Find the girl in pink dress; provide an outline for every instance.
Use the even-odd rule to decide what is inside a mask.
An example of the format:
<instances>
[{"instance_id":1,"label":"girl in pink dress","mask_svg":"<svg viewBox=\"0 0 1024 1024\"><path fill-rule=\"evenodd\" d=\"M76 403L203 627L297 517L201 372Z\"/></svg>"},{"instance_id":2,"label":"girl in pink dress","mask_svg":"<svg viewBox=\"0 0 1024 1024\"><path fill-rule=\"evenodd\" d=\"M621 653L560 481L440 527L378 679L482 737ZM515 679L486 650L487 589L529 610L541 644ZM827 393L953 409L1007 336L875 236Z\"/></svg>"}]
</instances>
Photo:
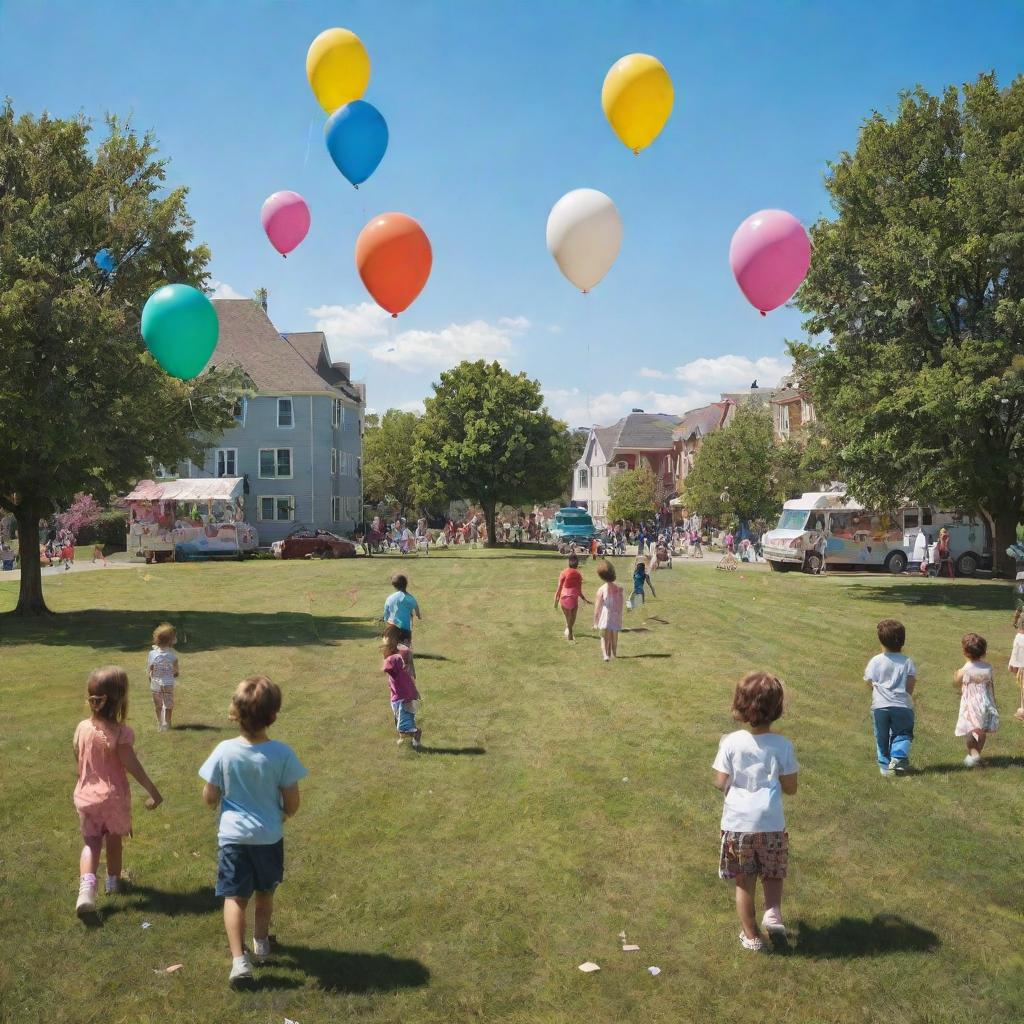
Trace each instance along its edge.
<instances>
[{"instance_id":1,"label":"girl in pink dress","mask_svg":"<svg viewBox=\"0 0 1024 1024\"><path fill-rule=\"evenodd\" d=\"M122 865L122 840L132 832L129 782L127 776L129 772L150 795L145 807L151 810L163 801L161 795L140 764L133 747L135 733L126 725L128 680L124 670L114 665L95 670L89 677L87 688L91 717L79 723L74 735L74 748L78 769L78 781L74 791L74 802L79 814L84 844L80 859L80 886L76 912L81 918L94 914L96 909L97 872L104 842L106 846L107 873L105 891L108 895L117 892Z\"/></svg>"},{"instance_id":2,"label":"girl in pink dress","mask_svg":"<svg viewBox=\"0 0 1024 1024\"><path fill-rule=\"evenodd\" d=\"M987 640L976 633L968 633L962 637L962 650L966 660L964 666L955 673L955 683L961 694L960 710L955 729L955 736L965 737L967 752L963 763L971 769L981 763L982 754L988 734L997 731L999 726L999 716L994 696L993 671L991 664L983 660L987 652Z\"/></svg>"},{"instance_id":3,"label":"girl in pink dress","mask_svg":"<svg viewBox=\"0 0 1024 1024\"><path fill-rule=\"evenodd\" d=\"M618 634L622 627L623 607L623 588L615 583L616 575L614 567L607 560L602 560L597 567L598 576L605 581L598 591L594 603L594 628L601 630L603 660L607 661L617 656L617 642Z\"/></svg>"}]
</instances>

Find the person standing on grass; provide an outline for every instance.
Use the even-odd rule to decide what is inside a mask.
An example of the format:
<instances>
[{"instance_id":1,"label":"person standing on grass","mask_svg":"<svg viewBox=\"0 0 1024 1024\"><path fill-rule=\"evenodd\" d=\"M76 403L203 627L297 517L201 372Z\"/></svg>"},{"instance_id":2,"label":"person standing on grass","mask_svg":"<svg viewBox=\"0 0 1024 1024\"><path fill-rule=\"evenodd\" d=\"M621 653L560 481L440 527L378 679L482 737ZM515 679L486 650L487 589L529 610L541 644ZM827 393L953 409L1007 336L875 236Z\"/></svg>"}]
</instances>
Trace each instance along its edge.
<instances>
[{"instance_id":1,"label":"person standing on grass","mask_svg":"<svg viewBox=\"0 0 1024 1024\"><path fill-rule=\"evenodd\" d=\"M604 582L597 592L594 604L594 628L601 630L603 660L608 661L617 655L617 639L622 627L624 589L615 583L616 575L614 566L606 560L602 560L597 567L597 574Z\"/></svg>"},{"instance_id":2,"label":"person standing on grass","mask_svg":"<svg viewBox=\"0 0 1024 1024\"><path fill-rule=\"evenodd\" d=\"M420 750L421 731L416 724L416 703L420 698L414 678L410 671L411 653L409 647L399 642L399 632L396 626L388 625L385 629L380 648L383 659L382 670L389 679L390 699L400 745L406 736L410 737L413 749Z\"/></svg>"},{"instance_id":3,"label":"person standing on grass","mask_svg":"<svg viewBox=\"0 0 1024 1024\"><path fill-rule=\"evenodd\" d=\"M962 639L962 651L966 659L965 665L955 673L954 682L961 695L960 709L955 731L956 736L965 737L967 750L963 763L970 768L978 766L982 760L981 756L988 734L997 731L999 726L999 716L994 696L993 670L991 664L983 660L987 651L987 641L977 633L966 633Z\"/></svg>"},{"instance_id":4,"label":"person standing on grass","mask_svg":"<svg viewBox=\"0 0 1024 1024\"><path fill-rule=\"evenodd\" d=\"M281 689L265 676L252 676L239 683L232 697L229 717L238 724L241 736L218 744L198 772L204 781L203 798L206 805L219 810L216 896L224 898L224 923L232 958L229 982L233 987L252 984L252 964L244 946L247 904L255 893L253 958L258 964L271 954L269 932L275 890L284 877L283 821L297 813L300 804L299 781L308 774L291 747L268 737L267 729L275 722L282 704Z\"/></svg>"},{"instance_id":5,"label":"person standing on grass","mask_svg":"<svg viewBox=\"0 0 1024 1024\"><path fill-rule=\"evenodd\" d=\"M159 732L171 728L176 681L179 675L179 666L178 657L174 648L176 641L176 630L167 622L156 627L153 634L153 645L147 660L147 669Z\"/></svg>"},{"instance_id":6,"label":"person standing on grass","mask_svg":"<svg viewBox=\"0 0 1024 1024\"><path fill-rule=\"evenodd\" d=\"M784 687L779 679L767 672L751 672L736 685L732 705L733 718L749 727L723 736L713 766L715 787L725 794L721 826L719 877L735 882L737 911L741 926L739 941L744 950L759 951L765 947L755 917L755 894L757 878L761 878L765 908L761 926L769 935L785 937L786 931L781 914L783 884L788 868L789 838L785 828L782 795L796 794L799 768L792 744L784 737L771 731L771 725L784 713Z\"/></svg>"},{"instance_id":7,"label":"person standing on grass","mask_svg":"<svg viewBox=\"0 0 1024 1024\"><path fill-rule=\"evenodd\" d=\"M586 603L591 603L583 593L583 578L578 569L579 559L574 553L568 557L568 567L562 571L559 577L554 601L555 607L561 607L566 623L564 634L566 640L575 641L574 628L578 611L578 606L580 599Z\"/></svg>"},{"instance_id":8,"label":"person standing on grass","mask_svg":"<svg viewBox=\"0 0 1024 1024\"><path fill-rule=\"evenodd\" d=\"M395 574L391 579L391 584L394 589L384 603L383 621L398 628L398 640L410 649L408 660L409 669L414 678L416 674L412 654L412 633L413 615L422 622L422 617L418 603L415 597L407 592L408 580L404 574Z\"/></svg>"},{"instance_id":9,"label":"person standing on grass","mask_svg":"<svg viewBox=\"0 0 1024 1024\"><path fill-rule=\"evenodd\" d=\"M638 605L643 605L645 597L645 586L649 586L653 597L656 595L644 556L638 554L634 564L632 580L633 584L632 592L629 603L631 609Z\"/></svg>"},{"instance_id":10,"label":"person standing on grass","mask_svg":"<svg viewBox=\"0 0 1024 1024\"><path fill-rule=\"evenodd\" d=\"M864 678L872 687L872 710L877 760L881 775L902 774L908 770L910 749L913 738L915 719L912 697L916 683L916 666L910 658L902 653L906 640L905 626L895 619L884 619L877 624L877 636L883 651L870 659L865 668Z\"/></svg>"},{"instance_id":11,"label":"person standing on grass","mask_svg":"<svg viewBox=\"0 0 1024 1024\"><path fill-rule=\"evenodd\" d=\"M1024 619L1018 617L1015 623L1016 632L1009 664L1010 671L1015 673L1020 691L1020 705L1013 717L1019 721L1024 721Z\"/></svg>"},{"instance_id":12,"label":"person standing on grass","mask_svg":"<svg viewBox=\"0 0 1024 1024\"><path fill-rule=\"evenodd\" d=\"M128 773L147 791L146 809L152 810L162 802L162 796L143 768L134 750L134 731L125 724L128 710L128 678L123 668L108 666L92 671L87 684L87 698L92 717L81 722L75 730L73 744L79 777L74 792L74 803L79 815L84 844L80 857L80 884L75 913L83 918L96 912L97 873L104 844L106 848L106 871L105 894L110 895L118 891L122 868L123 838L132 834L131 799Z\"/></svg>"}]
</instances>

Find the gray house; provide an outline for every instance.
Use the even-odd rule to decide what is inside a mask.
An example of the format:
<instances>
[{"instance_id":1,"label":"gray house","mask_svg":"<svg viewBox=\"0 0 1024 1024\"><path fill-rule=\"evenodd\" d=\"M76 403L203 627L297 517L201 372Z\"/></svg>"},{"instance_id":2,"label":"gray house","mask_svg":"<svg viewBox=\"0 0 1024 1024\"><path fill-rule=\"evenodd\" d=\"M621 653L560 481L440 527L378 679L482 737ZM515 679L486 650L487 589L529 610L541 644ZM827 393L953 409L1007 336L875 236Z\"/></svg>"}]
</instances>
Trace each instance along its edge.
<instances>
[{"instance_id":1,"label":"gray house","mask_svg":"<svg viewBox=\"0 0 1024 1024\"><path fill-rule=\"evenodd\" d=\"M192 462L177 468L187 477L245 477L245 519L258 529L260 544L264 546L287 535L298 524L349 533L362 516L362 441L365 389L350 380L350 364L332 361L322 331L280 335L259 303L249 299L219 299L213 301L219 320L219 341L209 365L236 365L244 371L252 393L235 406L236 426L225 433L201 465Z\"/></svg>"}]
</instances>

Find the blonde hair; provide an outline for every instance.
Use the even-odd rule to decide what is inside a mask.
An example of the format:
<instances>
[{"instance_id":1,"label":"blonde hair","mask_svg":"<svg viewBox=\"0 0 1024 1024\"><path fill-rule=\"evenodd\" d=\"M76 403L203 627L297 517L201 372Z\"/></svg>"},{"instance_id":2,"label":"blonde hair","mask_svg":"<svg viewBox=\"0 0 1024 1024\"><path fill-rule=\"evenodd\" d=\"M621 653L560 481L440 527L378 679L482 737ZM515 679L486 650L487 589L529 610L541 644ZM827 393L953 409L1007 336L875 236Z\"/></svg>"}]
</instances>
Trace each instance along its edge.
<instances>
[{"instance_id":1,"label":"blonde hair","mask_svg":"<svg viewBox=\"0 0 1024 1024\"><path fill-rule=\"evenodd\" d=\"M233 695L228 718L238 723L243 733L255 734L268 727L274 722L282 704L281 688L264 675L249 676L239 683Z\"/></svg>"},{"instance_id":2,"label":"blonde hair","mask_svg":"<svg viewBox=\"0 0 1024 1024\"><path fill-rule=\"evenodd\" d=\"M153 644L160 647L168 647L173 646L177 638L175 627L168 623L162 623L155 628L153 632Z\"/></svg>"},{"instance_id":3,"label":"blonde hair","mask_svg":"<svg viewBox=\"0 0 1024 1024\"><path fill-rule=\"evenodd\" d=\"M126 720L128 708L128 679L126 671L118 666L106 666L93 670L87 681L87 701L93 715L103 720L116 724L121 724Z\"/></svg>"}]
</instances>

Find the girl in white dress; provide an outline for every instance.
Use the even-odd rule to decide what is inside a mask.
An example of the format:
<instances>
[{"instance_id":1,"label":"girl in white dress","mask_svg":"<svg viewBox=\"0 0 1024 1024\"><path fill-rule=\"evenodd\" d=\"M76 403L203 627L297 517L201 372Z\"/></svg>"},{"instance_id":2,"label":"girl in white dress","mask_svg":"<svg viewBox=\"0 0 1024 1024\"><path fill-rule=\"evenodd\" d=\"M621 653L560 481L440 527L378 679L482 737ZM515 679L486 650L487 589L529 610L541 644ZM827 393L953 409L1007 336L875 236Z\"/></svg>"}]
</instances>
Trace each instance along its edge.
<instances>
[{"instance_id":1,"label":"girl in white dress","mask_svg":"<svg viewBox=\"0 0 1024 1024\"><path fill-rule=\"evenodd\" d=\"M963 763L969 767L976 767L981 761L981 755L988 734L996 731L1000 723L994 696L993 672L991 664L982 660L987 652L987 640L976 633L967 633L962 639L962 649L967 662L954 675L955 684L961 693L960 711L955 730L955 736L965 737L967 750Z\"/></svg>"}]
</instances>

